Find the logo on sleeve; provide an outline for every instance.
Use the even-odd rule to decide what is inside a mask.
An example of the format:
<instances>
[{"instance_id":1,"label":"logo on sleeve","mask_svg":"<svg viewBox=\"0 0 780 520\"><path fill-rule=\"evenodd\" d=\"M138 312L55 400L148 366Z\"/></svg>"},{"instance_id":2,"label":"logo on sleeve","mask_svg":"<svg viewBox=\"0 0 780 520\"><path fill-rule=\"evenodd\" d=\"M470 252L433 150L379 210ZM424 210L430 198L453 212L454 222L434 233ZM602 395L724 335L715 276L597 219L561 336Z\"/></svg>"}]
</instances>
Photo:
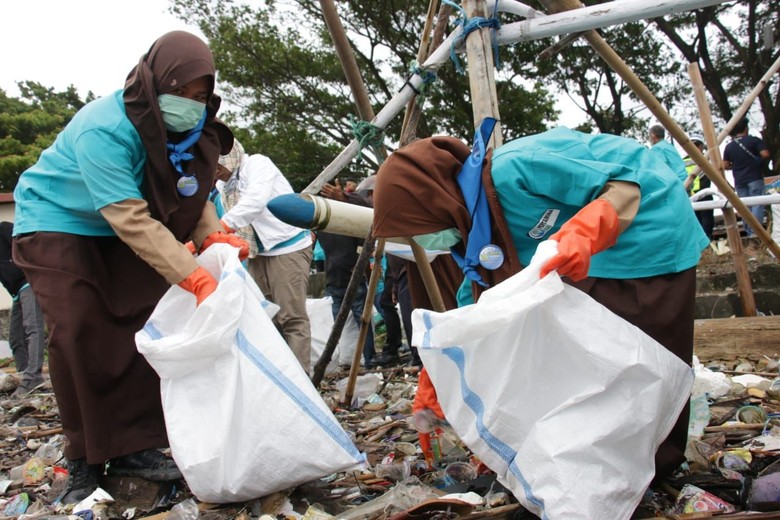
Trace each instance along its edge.
<instances>
[{"instance_id":1,"label":"logo on sleeve","mask_svg":"<svg viewBox=\"0 0 780 520\"><path fill-rule=\"evenodd\" d=\"M534 239L538 240L544 237L554 226L561 211L557 209L547 209L541 218L533 228L528 232L528 236Z\"/></svg>"}]
</instances>

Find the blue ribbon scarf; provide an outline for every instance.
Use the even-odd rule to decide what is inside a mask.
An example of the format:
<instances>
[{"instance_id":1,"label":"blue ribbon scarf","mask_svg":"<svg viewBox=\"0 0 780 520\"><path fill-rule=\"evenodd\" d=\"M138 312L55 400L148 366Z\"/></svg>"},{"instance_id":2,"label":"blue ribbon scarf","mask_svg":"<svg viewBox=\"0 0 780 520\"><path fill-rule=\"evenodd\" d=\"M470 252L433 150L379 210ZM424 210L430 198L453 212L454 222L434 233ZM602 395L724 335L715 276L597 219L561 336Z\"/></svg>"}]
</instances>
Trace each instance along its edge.
<instances>
[{"instance_id":1,"label":"blue ribbon scarf","mask_svg":"<svg viewBox=\"0 0 780 520\"><path fill-rule=\"evenodd\" d=\"M497 121L491 117L486 117L482 122L475 133L472 150L457 176L457 181L462 193L471 218L472 226L469 233L465 256L459 254L454 247L450 249L453 258L464 273L469 279L484 287L489 286L483 280L476 268L480 264L479 259L480 253L485 246L491 243L490 213L484 186L482 182L482 167L486 152L486 145L492 134Z\"/></svg>"}]
</instances>

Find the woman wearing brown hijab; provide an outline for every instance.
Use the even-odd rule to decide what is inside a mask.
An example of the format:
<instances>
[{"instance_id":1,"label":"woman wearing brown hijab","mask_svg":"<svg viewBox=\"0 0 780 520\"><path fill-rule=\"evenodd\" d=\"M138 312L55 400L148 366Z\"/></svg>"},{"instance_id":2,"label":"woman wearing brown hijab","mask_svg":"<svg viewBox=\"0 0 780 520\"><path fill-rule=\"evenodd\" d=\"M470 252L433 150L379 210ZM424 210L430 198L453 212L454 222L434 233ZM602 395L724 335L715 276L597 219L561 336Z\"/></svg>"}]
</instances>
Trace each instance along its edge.
<instances>
[{"instance_id":1,"label":"woman wearing brown hijab","mask_svg":"<svg viewBox=\"0 0 780 520\"><path fill-rule=\"evenodd\" d=\"M246 248L244 241L223 233L212 204L207 202L219 154L230 151L233 134L215 118L221 99L213 94L215 71L212 55L205 43L190 33L174 31L159 38L129 74L124 89L85 105L32 167L23 173L14 194L16 202L14 260L24 271L44 313L49 332L49 368L67 443L65 450L70 475L62 503L79 502L97 488L108 463L107 474L166 480L182 478L174 462L157 450L168 445L160 397L160 379L136 349L134 336L172 283L192 292L199 303L215 290L217 282L195 260L182 242L192 239L201 250L218 241Z\"/></svg>"},{"instance_id":2,"label":"woman wearing brown hijab","mask_svg":"<svg viewBox=\"0 0 780 520\"><path fill-rule=\"evenodd\" d=\"M591 135L560 128L509 142L491 153L474 153L458 139L447 137L424 138L395 152L379 169L374 197L374 237L414 236L423 245L435 239L439 248L448 247L472 283L462 285L459 302L478 299L482 291L510 277L528 265L539 243L549 238L557 242L558 254L542 267L542 276L555 269L565 280L645 332L689 365L692 359L695 294L695 267L708 241L697 222L691 206L674 173L654 154L632 139L605 134ZM669 436L656 453L656 474L665 476L672 473L683 461L687 438L688 410L686 406ZM463 176L468 170L474 183L465 183ZM477 218L485 225L475 234Z\"/></svg>"}]
</instances>

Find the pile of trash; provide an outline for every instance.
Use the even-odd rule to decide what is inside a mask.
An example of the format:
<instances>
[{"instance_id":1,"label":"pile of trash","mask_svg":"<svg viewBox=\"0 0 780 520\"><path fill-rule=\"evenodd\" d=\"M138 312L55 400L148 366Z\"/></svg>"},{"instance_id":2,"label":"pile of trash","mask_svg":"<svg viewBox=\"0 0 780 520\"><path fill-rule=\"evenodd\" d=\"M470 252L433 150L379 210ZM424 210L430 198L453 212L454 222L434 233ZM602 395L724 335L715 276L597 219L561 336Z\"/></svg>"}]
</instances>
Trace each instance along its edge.
<instances>
[{"instance_id":1,"label":"pile of trash","mask_svg":"<svg viewBox=\"0 0 780 520\"><path fill-rule=\"evenodd\" d=\"M198 502L184 481L163 484L113 476L91 497L74 507L56 503L68 477L62 454L64 442L55 400L49 382L22 400L9 397L18 382L12 372L0 372L0 517L28 519L77 516L85 520L154 517L172 520L221 519L360 520L421 518L504 517L533 520L536 516L525 510L479 459L446 427L441 428L428 458L421 450L412 419L412 403L417 383L417 369L407 366L363 372L357 378L351 406L343 405L348 373L342 370L325 378L319 390L336 418L366 458L365 469L332 474L285 491L244 503L218 505ZM710 363L694 367L696 377L691 404L691 425L687 464L672 479L655 481L647 491L632 518L775 518L780 517L780 383L777 362L764 360L755 362Z\"/></svg>"}]
</instances>

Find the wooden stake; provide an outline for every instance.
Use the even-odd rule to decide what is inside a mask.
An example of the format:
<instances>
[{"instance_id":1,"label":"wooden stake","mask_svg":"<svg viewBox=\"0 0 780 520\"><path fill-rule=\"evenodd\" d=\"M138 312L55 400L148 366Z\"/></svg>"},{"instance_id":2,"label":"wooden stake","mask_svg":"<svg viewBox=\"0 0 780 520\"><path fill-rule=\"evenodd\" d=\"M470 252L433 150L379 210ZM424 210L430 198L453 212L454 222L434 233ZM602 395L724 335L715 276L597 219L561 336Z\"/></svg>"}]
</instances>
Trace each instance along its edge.
<instances>
[{"instance_id":1,"label":"wooden stake","mask_svg":"<svg viewBox=\"0 0 780 520\"><path fill-rule=\"evenodd\" d=\"M498 121L487 147L495 149L502 145L502 139L497 95L495 83L491 32L491 28L481 28L466 36L467 63L475 129L477 129L485 117L493 117ZM485 0L463 0L463 7L467 20L477 17L487 17Z\"/></svg>"},{"instance_id":2,"label":"wooden stake","mask_svg":"<svg viewBox=\"0 0 780 520\"><path fill-rule=\"evenodd\" d=\"M413 253L418 268L433 308L437 312L444 312L446 311L440 291L437 284L431 267L424 249L409 236L408 241Z\"/></svg>"},{"instance_id":3,"label":"wooden stake","mask_svg":"<svg viewBox=\"0 0 780 520\"><path fill-rule=\"evenodd\" d=\"M381 259L384 253L385 239L378 239L374 254L375 262L369 281L365 304L362 315L357 346L353 357L345 393L344 406L350 406L352 401L358 371L359 371L360 362L368 332L368 328L373 326L373 304L376 292L379 276L382 272Z\"/></svg>"},{"instance_id":4,"label":"wooden stake","mask_svg":"<svg viewBox=\"0 0 780 520\"><path fill-rule=\"evenodd\" d=\"M744 316L756 316L755 300L739 233L736 216L732 208L723 208L722 211L729 244L734 262L738 291L740 295ZM722 177L723 167L709 105L706 99L705 89L698 65L694 63L689 63L688 70L698 110L700 115L703 134L707 143L709 157L712 164Z\"/></svg>"}]
</instances>

